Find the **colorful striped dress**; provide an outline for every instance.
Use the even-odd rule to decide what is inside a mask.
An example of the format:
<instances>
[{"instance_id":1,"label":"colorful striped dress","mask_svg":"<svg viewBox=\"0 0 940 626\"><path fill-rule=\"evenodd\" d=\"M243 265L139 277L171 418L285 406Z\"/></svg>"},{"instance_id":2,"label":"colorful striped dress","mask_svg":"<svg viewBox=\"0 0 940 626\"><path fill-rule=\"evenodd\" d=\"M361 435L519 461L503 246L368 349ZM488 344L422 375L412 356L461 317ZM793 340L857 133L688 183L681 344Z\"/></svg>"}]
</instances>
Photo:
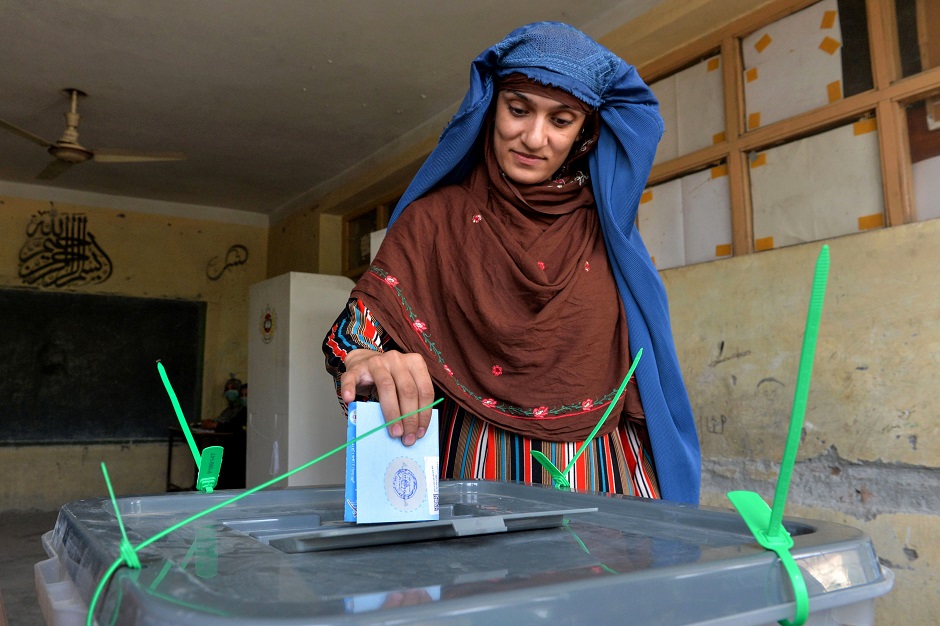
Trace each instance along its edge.
<instances>
[{"instance_id":1,"label":"colorful striped dress","mask_svg":"<svg viewBox=\"0 0 940 626\"><path fill-rule=\"evenodd\" d=\"M540 451L560 469L566 468L584 441L554 442L532 439L495 426L469 412L435 386L436 397L444 400L438 406L442 479L512 481L530 484L552 484L552 478L530 454L532 450ZM576 461L569 479L574 490L625 494L649 498L660 498L645 422L622 418L616 429L605 436L596 437ZM399 348L361 301L352 298L325 338L323 345L327 371L335 378L338 395L340 377L344 370L344 360L349 351L359 349L387 351Z\"/></svg>"}]
</instances>

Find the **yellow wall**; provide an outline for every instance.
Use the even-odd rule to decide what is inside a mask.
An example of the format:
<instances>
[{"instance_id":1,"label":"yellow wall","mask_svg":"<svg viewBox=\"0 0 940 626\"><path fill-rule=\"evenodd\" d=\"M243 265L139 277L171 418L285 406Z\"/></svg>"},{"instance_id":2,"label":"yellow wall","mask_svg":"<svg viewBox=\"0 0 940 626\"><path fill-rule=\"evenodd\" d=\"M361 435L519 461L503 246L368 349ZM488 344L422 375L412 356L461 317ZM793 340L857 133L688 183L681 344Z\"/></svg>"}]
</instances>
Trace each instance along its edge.
<instances>
[{"instance_id":1,"label":"yellow wall","mask_svg":"<svg viewBox=\"0 0 940 626\"><path fill-rule=\"evenodd\" d=\"M831 265L801 446L789 493L787 514L842 523L861 529L873 538L877 554L897 575L894 591L876 603L877 624L930 624L940 612L940 461L940 396L936 393L940 354L940 219L829 240ZM703 504L730 507L724 493L733 489L753 490L771 499L787 431L816 255L824 241L662 272L669 295L674 334L698 426L703 456Z\"/></svg>"},{"instance_id":2,"label":"yellow wall","mask_svg":"<svg viewBox=\"0 0 940 626\"><path fill-rule=\"evenodd\" d=\"M291 271L300 272L318 273L320 269L319 249L323 241L320 223L322 216L309 210L294 213L271 228L269 235L269 254L267 262L267 277L274 277Z\"/></svg>"},{"instance_id":3,"label":"yellow wall","mask_svg":"<svg viewBox=\"0 0 940 626\"><path fill-rule=\"evenodd\" d=\"M226 406L221 390L230 372L245 378L247 373L248 286L266 278L267 228L138 213L55 202L55 209L61 214L81 213L88 218L87 229L110 258L114 272L105 282L71 289L76 292L204 301L206 305L205 343L202 397L202 417L215 416ZM132 456L126 446L32 446L0 447L0 475L23 480L4 480L0 495L0 509L54 508L76 498L105 494L103 480L81 469L90 466L95 470L101 461L127 466L128 471L111 472L122 493L164 491L166 467L166 444L136 444ZM50 202L0 196L0 287L29 287L18 277L18 254L27 238L26 230L32 216L51 210ZM247 263L229 269L216 281L208 279L207 272L214 258L224 259L229 248L239 243L249 250ZM54 478L36 477L40 484L32 484L27 466L42 467L52 458L60 469Z\"/></svg>"}]
</instances>

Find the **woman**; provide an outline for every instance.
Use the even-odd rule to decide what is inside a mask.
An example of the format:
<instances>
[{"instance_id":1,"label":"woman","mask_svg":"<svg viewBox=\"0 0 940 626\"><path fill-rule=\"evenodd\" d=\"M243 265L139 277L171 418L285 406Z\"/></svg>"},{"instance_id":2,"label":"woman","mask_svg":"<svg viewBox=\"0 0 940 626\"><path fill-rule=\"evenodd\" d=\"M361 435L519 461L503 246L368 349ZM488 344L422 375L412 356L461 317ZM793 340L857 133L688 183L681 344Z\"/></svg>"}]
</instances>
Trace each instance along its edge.
<instances>
[{"instance_id":1,"label":"woman","mask_svg":"<svg viewBox=\"0 0 940 626\"><path fill-rule=\"evenodd\" d=\"M551 480L528 452L538 449L562 469L604 414L638 349L645 349L634 378L604 427L574 467L573 488L698 502L700 461L695 425L675 355L664 288L633 223L663 127L654 96L629 65L579 31L563 24L544 22L521 27L473 61L470 88L458 112L392 214L388 233L371 267L355 287L348 306L324 340L324 352L343 404L363 396L377 397L388 421L440 398L441 477L465 479L500 479L549 484ZM390 434L409 446L423 434L431 415L426 411L390 426Z\"/></svg>"}]
</instances>

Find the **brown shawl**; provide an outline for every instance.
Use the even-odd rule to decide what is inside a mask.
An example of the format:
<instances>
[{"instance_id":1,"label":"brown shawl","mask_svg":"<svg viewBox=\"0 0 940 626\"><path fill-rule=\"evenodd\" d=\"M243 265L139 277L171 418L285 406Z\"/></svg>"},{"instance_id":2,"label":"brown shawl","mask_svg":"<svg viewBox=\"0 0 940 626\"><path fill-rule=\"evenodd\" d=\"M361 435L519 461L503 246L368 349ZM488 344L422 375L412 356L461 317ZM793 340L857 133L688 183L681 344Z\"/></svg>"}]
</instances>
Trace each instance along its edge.
<instances>
[{"instance_id":1,"label":"brown shawl","mask_svg":"<svg viewBox=\"0 0 940 626\"><path fill-rule=\"evenodd\" d=\"M504 429L537 439L553 441L583 440L603 416L631 363L625 315L608 260L584 158L596 138L596 124L589 118L588 138L577 144L559 178L537 185L516 185L501 172L491 151L492 121L485 130L484 157L462 184L438 188L410 205L390 229L369 271L358 282L352 296L361 299L404 351L424 354L433 382L468 411ZM617 426L621 412L636 419L644 418L635 379L600 432L605 435Z\"/></svg>"}]
</instances>

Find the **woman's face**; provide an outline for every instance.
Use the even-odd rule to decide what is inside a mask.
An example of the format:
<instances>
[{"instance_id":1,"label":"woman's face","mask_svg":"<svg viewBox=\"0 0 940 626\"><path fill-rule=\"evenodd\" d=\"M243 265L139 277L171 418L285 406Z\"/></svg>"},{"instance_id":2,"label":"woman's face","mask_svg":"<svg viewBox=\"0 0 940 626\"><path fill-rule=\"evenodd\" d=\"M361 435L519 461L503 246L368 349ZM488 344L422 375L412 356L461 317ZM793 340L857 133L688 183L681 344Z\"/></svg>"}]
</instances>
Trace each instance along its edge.
<instances>
[{"instance_id":1,"label":"woman's face","mask_svg":"<svg viewBox=\"0 0 940 626\"><path fill-rule=\"evenodd\" d=\"M535 184L547 181L561 167L569 153L584 123L586 114L554 99L529 93L506 90L498 93L495 119L493 145L497 160L503 172L512 180L521 184Z\"/></svg>"}]
</instances>

